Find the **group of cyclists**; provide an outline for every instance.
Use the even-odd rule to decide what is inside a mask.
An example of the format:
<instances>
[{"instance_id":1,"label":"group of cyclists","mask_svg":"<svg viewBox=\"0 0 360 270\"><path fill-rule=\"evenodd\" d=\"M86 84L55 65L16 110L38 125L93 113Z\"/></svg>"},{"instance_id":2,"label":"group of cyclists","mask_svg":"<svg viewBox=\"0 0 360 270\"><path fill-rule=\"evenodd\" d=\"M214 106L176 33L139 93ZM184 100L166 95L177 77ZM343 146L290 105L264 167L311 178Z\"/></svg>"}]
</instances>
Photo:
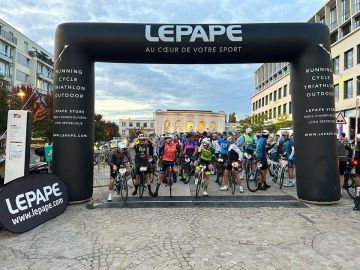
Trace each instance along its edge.
<instances>
[{"instance_id":1,"label":"group of cyclists","mask_svg":"<svg viewBox=\"0 0 360 270\"><path fill-rule=\"evenodd\" d=\"M229 173L233 168L232 164L236 161L239 165L237 167L235 177L240 193L244 192L242 182L245 178L245 168L249 159L256 160L260 165L260 181L258 185L258 190L265 190L271 187L266 181L268 166L268 158L276 162L282 157L288 160L289 167L288 171L289 179L284 185L290 187L295 185L294 168L295 155L294 150L294 142L288 131L284 131L280 134L271 134L267 129L254 133L251 128L246 128L245 133L237 132L207 133L189 132L180 134L168 133L157 136L153 134L145 134L140 131L135 132L136 137L128 146L123 143L118 143L118 147L111 152L108 163L110 167L110 177L108 197L108 201L112 201L112 193L114 181L117 171L122 165L127 167L127 177L133 169L135 176L133 196L137 194L140 183L140 171L145 171L147 188L150 196L157 197L161 184L167 183L168 170L171 170L174 184L179 179L183 181L182 168L185 157L190 158L194 166L195 184L197 184L200 168L205 167L203 187L203 196L208 196L209 176L219 169L219 160L221 160L221 168L223 172L223 184L217 177L215 182L219 184L221 192L229 189ZM152 191L151 178L154 170L158 171L156 189ZM134 163L130 154L130 148L135 151Z\"/></svg>"}]
</instances>

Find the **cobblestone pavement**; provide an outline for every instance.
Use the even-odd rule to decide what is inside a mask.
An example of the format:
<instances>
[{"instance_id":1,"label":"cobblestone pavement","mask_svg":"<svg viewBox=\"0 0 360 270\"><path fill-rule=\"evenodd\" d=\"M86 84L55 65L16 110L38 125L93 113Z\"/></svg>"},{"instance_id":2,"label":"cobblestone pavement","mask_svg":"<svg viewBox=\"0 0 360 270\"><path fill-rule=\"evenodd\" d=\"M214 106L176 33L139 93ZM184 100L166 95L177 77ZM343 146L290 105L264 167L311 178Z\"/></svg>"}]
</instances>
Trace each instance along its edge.
<instances>
[{"instance_id":1,"label":"cobblestone pavement","mask_svg":"<svg viewBox=\"0 0 360 270\"><path fill-rule=\"evenodd\" d=\"M360 269L360 258L358 250L360 246L360 211L352 211L353 203L345 193L340 203L330 206L319 206L307 204L308 208L263 207L229 208L111 208L88 210L86 204L70 205L62 215L24 234L13 234L5 230L0 230L0 269L190 269L330 269ZM255 193L259 195L289 194L296 197L295 188L281 189L273 185L269 190ZM106 196L106 187L95 188L94 197L103 200ZM213 183L210 190L210 195L215 196L218 188Z\"/></svg>"}]
</instances>

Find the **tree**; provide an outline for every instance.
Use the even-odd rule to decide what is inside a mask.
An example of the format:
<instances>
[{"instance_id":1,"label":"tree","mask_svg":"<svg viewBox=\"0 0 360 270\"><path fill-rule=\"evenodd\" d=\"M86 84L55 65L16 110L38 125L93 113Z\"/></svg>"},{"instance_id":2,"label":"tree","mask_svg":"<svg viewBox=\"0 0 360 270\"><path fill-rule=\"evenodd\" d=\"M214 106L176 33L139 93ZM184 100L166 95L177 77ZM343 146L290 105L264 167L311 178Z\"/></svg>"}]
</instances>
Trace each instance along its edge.
<instances>
[{"instance_id":1,"label":"tree","mask_svg":"<svg viewBox=\"0 0 360 270\"><path fill-rule=\"evenodd\" d=\"M119 132L119 128L118 125L113 122L109 121L102 120L103 115L99 114L95 114L95 131L94 129L95 135L95 141L104 141L102 140L108 141L112 140L113 137L118 137L120 136Z\"/></svg>"},{"instance_id":2,"label":"tree","mask_svg":"<svg viewBox=\"0 0 360 270\"><path fill-rule=\"evenodd\" d=\"M4 80L3 81L3 77L0 77L0 137L6 131L7 127L7 113L9 109L9 105L8 101L9 97L8 91L8 82Z\"/></svg>"},{"instance_id":3,"label":"tree","mask_svg":"<svg viewBox=\"0 0 360 270\"><path fill-rule=\"evenodd\" d=\"M46 94L40 94L39 96L40 100L38 102L39 107L33 112L32 123L33 137L39 137L46 138L50 142L52 142L53 134L54 121L53 120L53 95L52 91Z\"/></svg>"},{"instance_id":4,"label":"tree","mask_svg":"<svg viewBox=\"0 0 360 270\"><path fill-rule=\"evenodd\" d=\"M285 113L285 114L278 115L276 123L270 124L266 121L268 120L266 115L265 114L261 114L253 116L247 116L239 121L240 125L241 132L245 132L246 128L251 128L254 132L266 129L273 133L277 132L280 128L291 127L293 122L289 120L289 115Z\"/></svg>"},{"instance_id":5,"label":"tree","mask_svg":"<svg viewBox=\"0 0 360 270\"><path fill-rule=\"evenodd\" d=\"M236 123L237 121L236 117L236 113L234 112L232 113L230 113L229 116L229 121L227 122L232 123Z\"/></svg>"},{"instance_id":6,"label":"tree","mask_svg":"<svg viewBox=\"0 0 360 270\"><path fill-rule=\"evenodd\" d=\"M104 141L105 139L105 132L101 123L104 120L100 120L102 119L102 115L100 114L95 114L95 121L94 136L94 140L97 141Z\"/></svg>"}]
</instances>

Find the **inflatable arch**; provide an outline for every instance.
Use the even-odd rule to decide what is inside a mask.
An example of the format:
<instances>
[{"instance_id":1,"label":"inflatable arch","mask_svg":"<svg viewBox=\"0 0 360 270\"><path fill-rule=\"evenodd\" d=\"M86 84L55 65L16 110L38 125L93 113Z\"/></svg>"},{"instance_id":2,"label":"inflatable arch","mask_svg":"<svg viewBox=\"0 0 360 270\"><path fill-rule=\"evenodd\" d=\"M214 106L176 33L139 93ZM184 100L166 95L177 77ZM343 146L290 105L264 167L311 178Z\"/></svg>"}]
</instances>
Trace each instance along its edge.
<instances>
[{"instance_id":1,"label":"inflatable arch","mask_svg":"<svg viewBox=\"0 0 360 270\"><path fill-rule=\"evenodd\" d=\"M203 24L199 25L173 24L130 24L96 23L66 23L58 26L56 31L55 58L59 58L54 69L54 173L66 183L69 191L69 200L73 202L86 200L92 197L93 165L94 114L94 62L185 64L259 63L268 62L291 62L291 80L294 130L296 145L297 188L298 197L302 200L315 203L326 204L340 200L339 176L337 162L335 110L333 79L329 53L330 41L328 28L322 24L299 23L257 24Z\"/></svg>"}]
</instances>

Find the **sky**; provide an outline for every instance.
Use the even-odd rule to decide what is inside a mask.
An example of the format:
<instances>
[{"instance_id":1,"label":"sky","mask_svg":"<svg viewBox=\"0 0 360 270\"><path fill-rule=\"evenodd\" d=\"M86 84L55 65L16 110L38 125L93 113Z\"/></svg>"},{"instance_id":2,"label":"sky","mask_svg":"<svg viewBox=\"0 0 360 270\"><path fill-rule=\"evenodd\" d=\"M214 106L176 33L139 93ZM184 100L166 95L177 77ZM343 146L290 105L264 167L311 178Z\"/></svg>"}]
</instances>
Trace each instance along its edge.
<instances>
[{"instance_id":1,"label":"sky","mask_svg":"<svg viewBox=\"0 0 360 270\"><path fill-rule=\"evenodd\" d=\"M5 21L54 55L54 34L57 25L66 22L102 22L115 23L208 24L295 22L306 22L328 1L320 0L197 0L93 0L18 0L12 1L0 0L0 17ZM120 118L145 119L151 119L155 110L159 109L163 110L170 109L223 111L228 114L235 112L238 120L245 117L251 113L250 98L255 94L254 73L260 64L176 65L95 63L95 112L102 114L104 119L117 122Z\"/></svg>"}]
</instances>

